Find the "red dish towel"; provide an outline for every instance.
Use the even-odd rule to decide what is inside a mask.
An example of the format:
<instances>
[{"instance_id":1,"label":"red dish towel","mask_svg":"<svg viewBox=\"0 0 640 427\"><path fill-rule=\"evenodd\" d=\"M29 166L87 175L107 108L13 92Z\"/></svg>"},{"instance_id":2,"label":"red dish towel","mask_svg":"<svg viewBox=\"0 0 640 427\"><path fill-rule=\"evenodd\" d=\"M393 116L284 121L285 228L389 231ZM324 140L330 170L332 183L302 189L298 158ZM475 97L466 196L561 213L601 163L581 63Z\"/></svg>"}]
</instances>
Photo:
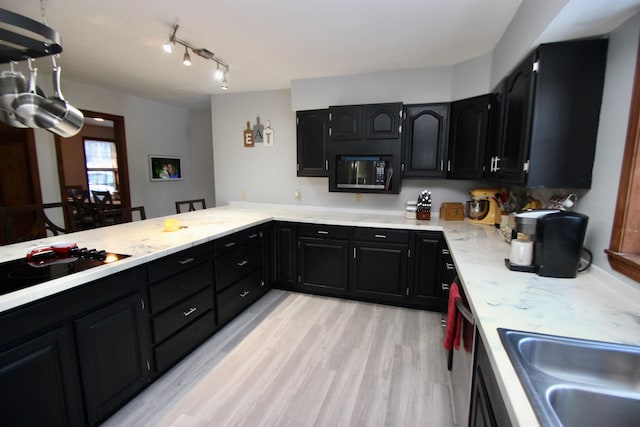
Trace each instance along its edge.
<instances>
[{"instance_id":1,"label":"red dish towel","mask_svg":"<svg viewBox=\"0 0 640 427\"><path fill-rule=\"evenodd\" d=\"M457 283L453 282L450 287L449 294L447 316L447 320L444 343L444 348L448 351L455 347L456 351L460 346L461 330L463 317L461 313L457 310L455 302L457 299L461 299Z\"/></svg>"}]
</instances>

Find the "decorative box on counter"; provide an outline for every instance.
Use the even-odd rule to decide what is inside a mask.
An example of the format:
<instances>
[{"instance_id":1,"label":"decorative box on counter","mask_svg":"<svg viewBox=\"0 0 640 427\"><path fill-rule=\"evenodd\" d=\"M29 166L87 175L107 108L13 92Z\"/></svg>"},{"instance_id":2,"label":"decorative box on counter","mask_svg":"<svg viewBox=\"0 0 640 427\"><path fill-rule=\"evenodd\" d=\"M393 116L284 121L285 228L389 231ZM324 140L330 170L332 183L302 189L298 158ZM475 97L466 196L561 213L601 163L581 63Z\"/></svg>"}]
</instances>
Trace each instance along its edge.
<instances>
[{"instance_id":1,"label":"decorative box on counter","mask_svg":"<svg viewBox=\"0 0 640 427\"><path fill-rule=\"evenodd\" d=\"M454 202L443 202L440 207L440 220L464 220L464 207L462 203Z\"/></svg>"}]
</instances>

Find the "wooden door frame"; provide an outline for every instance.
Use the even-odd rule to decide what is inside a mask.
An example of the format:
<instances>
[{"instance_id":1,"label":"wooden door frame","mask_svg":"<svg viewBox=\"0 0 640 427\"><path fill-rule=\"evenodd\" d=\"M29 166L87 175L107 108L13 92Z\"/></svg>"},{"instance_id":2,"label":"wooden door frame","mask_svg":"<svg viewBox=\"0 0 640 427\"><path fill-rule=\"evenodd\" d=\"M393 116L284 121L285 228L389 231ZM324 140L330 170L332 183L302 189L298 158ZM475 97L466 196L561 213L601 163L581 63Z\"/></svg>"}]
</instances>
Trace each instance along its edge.
<instances>
[{"instance_id":1,"label":"wooden door frame","mask_svg":"<svg viewBox=\"0 0 640 427\"><path fill-rule=\"evenodd\" d=\"M121 205L128 209L131 205L126 143L125 120L123 116L86 110L81 110L85 117L97 118L112 121L114 125L113 130L117 153L119 184L119 193ZM61 200L66 200L64 171L62 167L62 153L61 144L65 142L61 137L56 135L55 138L56 152Z\"/></svg>"}]
</instances>

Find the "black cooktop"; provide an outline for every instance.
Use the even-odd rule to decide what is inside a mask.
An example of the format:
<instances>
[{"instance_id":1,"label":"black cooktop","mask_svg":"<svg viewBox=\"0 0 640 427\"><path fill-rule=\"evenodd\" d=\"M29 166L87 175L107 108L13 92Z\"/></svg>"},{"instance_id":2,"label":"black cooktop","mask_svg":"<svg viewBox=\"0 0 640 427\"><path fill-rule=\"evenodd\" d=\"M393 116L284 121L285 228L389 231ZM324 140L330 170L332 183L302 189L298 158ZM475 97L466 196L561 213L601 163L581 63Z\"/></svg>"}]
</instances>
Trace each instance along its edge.
<instances>
[{"instance_id":1,"label":"black cooktop","mask_svg":"<svg viewBox=\"0 0 640 427\"><path fill-rule=\"evenodd\" d=\"M114 262L130 256L126 255L104 252L103 259L99 259L83 257L76 257L58 258L35 261L29 261L25 258L17 260L0 263L0 295L7 294L22 289L85 270Z\"/></svg>"}]
</instances>

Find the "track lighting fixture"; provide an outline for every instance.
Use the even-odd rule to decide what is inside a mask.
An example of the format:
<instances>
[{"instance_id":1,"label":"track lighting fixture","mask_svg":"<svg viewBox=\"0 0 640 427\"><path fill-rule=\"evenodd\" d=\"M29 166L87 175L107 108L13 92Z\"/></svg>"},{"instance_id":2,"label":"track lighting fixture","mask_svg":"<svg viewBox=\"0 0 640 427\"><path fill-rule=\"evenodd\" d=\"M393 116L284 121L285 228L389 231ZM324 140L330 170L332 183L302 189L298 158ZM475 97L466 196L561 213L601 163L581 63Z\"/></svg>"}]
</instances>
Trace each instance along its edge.
<instances>
[{"instance_id":1,"label":"track lighting fixture","mask_svg":"<svg viewBox=\"0 0 640 427\"><path fill-rule=\"evenodd\" d=\"M185 52L183 58L183 64L186 66L191 66L192 64L190 56L188 52L188 50L185 46Z\"/></svg>"},{"instance_id":2,"label":"track lighting fixture","mask_svg":"<svg viewBox=\"0 0 640 427\"><path fill-rule=\"evenodd\" d=\"M192 64L189 50L202 58L216 62L216 69L214 73L214 77L217 81L221 81L221 89L226 90L228 89L226 78L226 74L229 69L229 65L224 62L220 59L216 57L214 53L204 48L197 48L190 43L177 38L176 35L179 25L175 24L173 30L168 41L163 44L163 50L168 53L172 52L175 45L178 44L185 47L185 52L183 58L183 64L186 66L191 66Z\"/></svg>"}]
</instances>

